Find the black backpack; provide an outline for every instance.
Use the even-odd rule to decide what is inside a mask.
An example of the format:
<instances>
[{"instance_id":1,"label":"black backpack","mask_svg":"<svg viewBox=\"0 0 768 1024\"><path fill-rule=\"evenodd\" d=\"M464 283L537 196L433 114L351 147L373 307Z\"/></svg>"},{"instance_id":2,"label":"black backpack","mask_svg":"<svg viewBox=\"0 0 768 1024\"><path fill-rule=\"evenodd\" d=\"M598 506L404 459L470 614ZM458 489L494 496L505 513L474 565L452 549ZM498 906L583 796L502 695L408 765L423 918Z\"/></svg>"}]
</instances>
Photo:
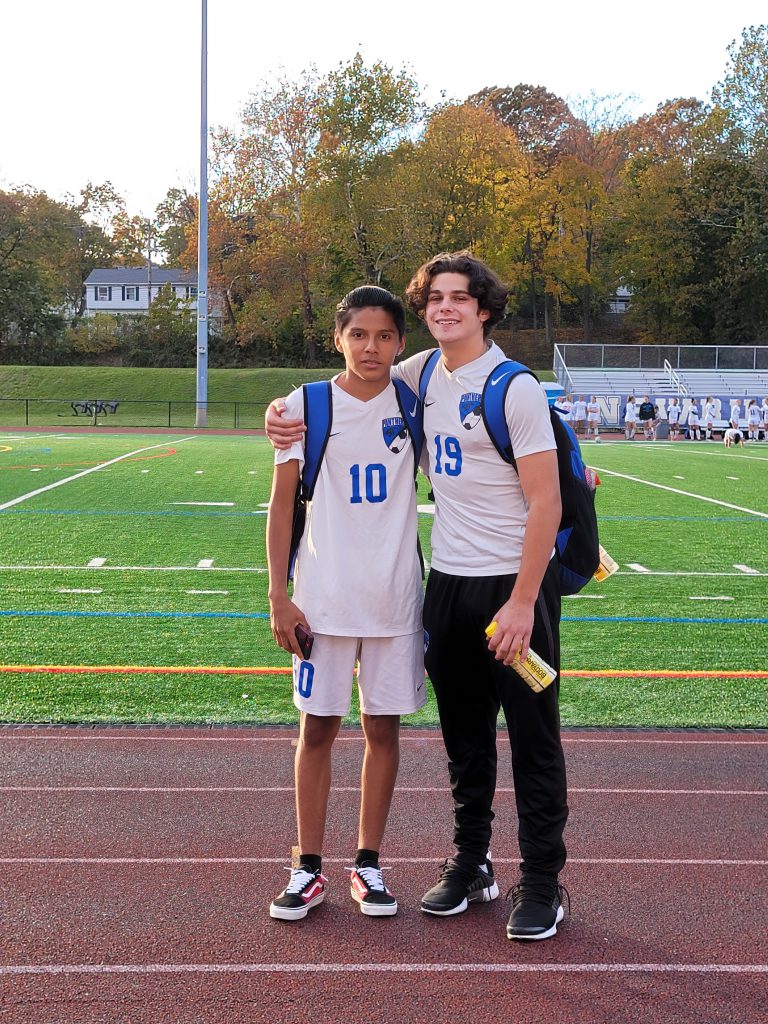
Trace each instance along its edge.
<instances>
[{"instance_id":1,"label":"black backpack","mask_svg":"<svg viewBox=\"0 0 768 1024\"><path fill-rule=\"evenodd\" d=\"M550 414L556 445L562 508L562 514L556 541L556 548L559 565L561 595L576 594L590 581L600 562L597 520L594 499L594 488L588 480L576 435L562 417L567 413L550 406ZM526 373L539 380L530 369L516 361L506 360L495 367L486 381L481 398L482 417L487 431L501 458L515 468L515 460L505 414L505 402L508 389L513 379L521 373ZM425 364L419 381L419 396L423 405L429 381L440 357L440 349L435 349Z\"/></svg>"}]
</instances>

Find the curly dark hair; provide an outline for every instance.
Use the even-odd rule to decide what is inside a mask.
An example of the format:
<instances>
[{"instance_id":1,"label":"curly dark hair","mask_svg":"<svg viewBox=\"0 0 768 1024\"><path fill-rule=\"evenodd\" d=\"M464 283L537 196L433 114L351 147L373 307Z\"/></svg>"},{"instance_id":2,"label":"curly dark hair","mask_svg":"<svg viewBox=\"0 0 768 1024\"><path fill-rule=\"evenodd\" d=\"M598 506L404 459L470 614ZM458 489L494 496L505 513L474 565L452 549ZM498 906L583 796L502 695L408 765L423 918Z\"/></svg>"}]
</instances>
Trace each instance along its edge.
<instances>
[{"instance_id":1,"label":"curly dark hair","mask_svg":"<svg viewBox=\"0 0 768 1024\"><path fill-rule=\"evenodd\" d=\"M403 338L405 331L405 311L402 301L390 292L378 286L364 285L356 288L349 292L337 305L335 317L335 326L338 331L342 331L350 321L355 310L363 308L381 308L390 314L396 327L399 338Z\"/></svg>"},{"instance_id":2,"label":"curly dark hair","mask_svg":"<svg viewBox=\"0 0 768 1024\"><path fill-rule=\"evenodd\" d=\"M467 276L469 281L468 293L478 301L479 309L489 312L489 317L483 324L484 337L488 336L492 328L505 317L509 290L493 270L467 250L451 253L440 253L425 263L416 271L405 292L407 305L416 315L423 318L431 285L434 277L442 273L458 273Z\"/></svg>"}]
</instances>

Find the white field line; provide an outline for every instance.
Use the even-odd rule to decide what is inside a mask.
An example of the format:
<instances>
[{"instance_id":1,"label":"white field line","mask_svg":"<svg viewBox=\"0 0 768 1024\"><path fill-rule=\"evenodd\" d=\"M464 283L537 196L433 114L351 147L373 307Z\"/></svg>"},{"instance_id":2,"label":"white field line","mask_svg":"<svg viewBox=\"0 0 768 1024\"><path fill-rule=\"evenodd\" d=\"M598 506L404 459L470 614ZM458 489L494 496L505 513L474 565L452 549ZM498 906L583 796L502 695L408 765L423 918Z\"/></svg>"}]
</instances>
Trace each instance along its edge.
<instances>
[{"instance_id":1,"label":"white field line","mask_svg":"<svg viewBox=\"0 0 768 1024\"><path fill-rule=\"evenodd\" d=\"M193 572L203 569L212 569L216 572L241 573L267 573L268 569L264 567L221 567L203 566L199 565L174 566L118 565L103 565L98 567L99 572L108 571L134 571L165 572L188 571ZM38 571L49 570L88 571L89 566L77 565L51 564L53 565L0 565L0 570L13 571ZM741 572L733 575L744 576Z\"/></svg>"},{"instance_id":2,"label":"white field line","mask_svg":"<svg viewBox=\"0 0 768 1024\"><path fill-rule=\"evenodd\" d=\"M26 733L17 728L0 729L0 741L14 740L21 741L73 741L84 742L101 741L112 742L121 741L130 742L179 743L190 742L213 743L296 743L296 730L286 730L285 736L198 736L182 736L172 735L170 730L161 729L150 735L105 734L94 729L78 729L76 734L72 732L58 732L54 734ZM595 736L579 737L565 735L561 737L563 744L587 745L610 744L616 745L729 746L768 746L768 732L761 738L730 739L726 738L690 738L626 737ZM412 736L402 731L399 741L421 744L433 742L442 742L442 735L436 730L434 734ZM338 735L333 742L363 742L362 734L351 736ZM499 733L496 742L509 743L508 737Z\"/></svg>"},{"instance_id":3,"label":"white field line","mask_svg":"<svg viewBox=\"0 0 768 1024\"><path fill-rule=\"evenodd\" d=\"M256 573L263 574L268 572L267 567L226 567L222 566L210 567L197 565L184 566L106 565L99 567L99 571L134 571L159 572L196 571L209 568L216 572L229 573ZM747 575L743 571L735 572L678 571L658 571L645 569L645 572L618 570L614 575L621 575L627 578L642 578L643 575L681 577L722 577L746 579L768 576L768 572L756 572ZM44 571L49 570L88 571L88 565L72 565L56 564L44 565L10 564L0 565L0 571ZM429 564L425 559L425 567L429 569Z\"/></svg>"},{"instance_id":4,"label":"white field line","mask_svg":"<svg viewBox=\"0 0 768 1024\"><path fill-rule=\"evenodd\" d=\"M196 568L201 569L209 569L213 567L214 563L214 559L207 558L205 559L201 559L197 564Z\"/></svg>"},{"instance_id":5,"label":"white field line","mask_svg":"<svg viewBox=\"0 0 768 1024\"><path fill-rule=\"evenodd\" d=\"M189 501L187 502L171 502L170 505L175 506L188 506L221 507L234 507L235 503L233 502L219 502L211 501L207 502L199 501Z\"/></svg>"},{"instance_id":6,"label":"white field line","mask_svg":"<svg viewBox=\"0 0 768 1024\"><path fill-rule=\"evenodd\" d=\"M627 563L627 567L633 569L637 573L646 574L650 573L648 569L642 565L638 563Z\"/></svg>"},{"instance_id":7,"label":"white field line","mask_svg":"<svg viewBox=\"0 0 768 1024\"><path fill-rule=\"evenodd\" d=\"M88 468L76 474L29 492L0 505L0 511L13 506L38 495L59 487L97 471L102 470L121 461L148 451L168 447L170 443L177 444L195 439L195 436L189 436L176 441L170 441L129 452L103 463Z\"/></svg>"},{"instance_id":8,"label":"white field line","mask_svg":"<svg viewBox=\"0 0 768 1024\"><path fill-rule=\"evenodd\" d=\"M80 866L84 865L105 866L131 865L142 866L251 865L284 865L290 858L289 853L278 857L39 857L0 857L0 866L22 865L53 866ZM584 858L568 856L568 865L602 865L673 866L744 867L768 867L768 859L678 858ZM420 864L433 865L441 859L441 854L430 857L386 857L386 864ZM520 857L493 857L493 864L519 865ZM349 858L323 856L323 862L335 864L348 864Z\"/></svg>"},{"instance_id":9,"label":"white field line","mask_svg":"<svg viewBox=\"0 0 768 1024\"><path fill-rule=\"evenodd\" d=\"M599 472L666 491L746 513L768 520L768 513L755 510L716 499L686 491L640 478L599 467L593 467Z\"/></svg>"},{"instance_id":10,"label":"white field line","mask_svg":"<svg viewBox=\"0 0 768 1024\"><path fill-rule=\"evenodd\" d=\"M734 568L740 570L743 574L748 575L760 575L759 571L745 564L734 564Z\"/></svg>"},{"instance_id":11,"label":"white field line","mask_svg":"<svg viewBox=\"0 0 768 1024\"><path fill-rule=\"evenodd\" d=\"M103 592L101 588L58 588L57 592L64 594L100 594Z\"/></svg>"},{"instance_id":12,"label":"white field line","mask_svg":"<svg viewBox=\"0 0 768 1024\"><path fill-rule=\"evenodd\" d=\"M0 786L0 793L87 793L91 794L106 793L142 794L198 794L251 793L256 794L279 793L294 793L294 786L225 786L219 787L137 786ZM754 789L750 790L702 789L615 788L578 787L568 786L568 794L692 796L729 796L768 797L768 790ZM420 794L443 794L450 797L450 789L447 785L436 787L395 787L395 793ZM333 786L332 791L336 793L360 793L360 786ZM497 787L495 793L514 794L514 787Z\"/></svg>"},{"instance_id":13,"label":"white field line","mask_svg":"<svg viewBox=\"0 0 768 1024\"><path fill-rule=\"evenodd\" d=\"M689 600L694 601L704 601L727 602L735 600L730 596L721 595L717 596L689 596Z\"/></svg>"},{"instance_id":14,"label":"white field line","mask_svg":"<svg viewBox=\"0 0 768 1024\"><path fill-rule=\"evenodd\" d=\"M760 975L768 974L768 964L678 963L544 962L449 963L377 962L373 963L347 962L310 963L298 961L265 963L156 963L108 964L100 963L30 964L0 966L0 976L13 976L148 975L189 975L222 974L238 975L261 974L362 974L406 974L410 975L455 973L468 974L600 974L616 975L633 974Z\"/></svg>"},{"instance_id":15,"label":"white field line","mask_svg":"<svg viewBox=\"0 0 768 1024\"><path fill-rule=\"evenodd\" d=\"M87 567L90 568L100 568L106 564L107 558L105 557L94 557L88 562Z\"/></svg>"}]
</instances>

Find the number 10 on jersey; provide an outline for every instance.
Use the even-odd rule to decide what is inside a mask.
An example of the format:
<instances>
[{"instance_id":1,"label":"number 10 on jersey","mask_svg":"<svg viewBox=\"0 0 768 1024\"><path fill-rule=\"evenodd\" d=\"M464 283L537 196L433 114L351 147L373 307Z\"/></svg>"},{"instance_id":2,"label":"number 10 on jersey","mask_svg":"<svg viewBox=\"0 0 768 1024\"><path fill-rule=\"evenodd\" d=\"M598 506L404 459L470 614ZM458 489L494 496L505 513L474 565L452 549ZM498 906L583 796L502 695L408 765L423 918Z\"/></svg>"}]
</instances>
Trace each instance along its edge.
<instances>
[{"instance_id":1,"label":"number 10 on jersey","mask_svg":"<svg viewBox=\"0 0 768 1024\"><path fill-rule=\"evenodd\" d=\"M359 465L352 465L349 470L352 482L352 491L350 502L354 504L358 504L364 501L375 503L383 502L387 497L386 468L383 464L369 464L363 468ZM361 484L364 480L364 497L361 489Z\"/></svg>"}]
</instances>

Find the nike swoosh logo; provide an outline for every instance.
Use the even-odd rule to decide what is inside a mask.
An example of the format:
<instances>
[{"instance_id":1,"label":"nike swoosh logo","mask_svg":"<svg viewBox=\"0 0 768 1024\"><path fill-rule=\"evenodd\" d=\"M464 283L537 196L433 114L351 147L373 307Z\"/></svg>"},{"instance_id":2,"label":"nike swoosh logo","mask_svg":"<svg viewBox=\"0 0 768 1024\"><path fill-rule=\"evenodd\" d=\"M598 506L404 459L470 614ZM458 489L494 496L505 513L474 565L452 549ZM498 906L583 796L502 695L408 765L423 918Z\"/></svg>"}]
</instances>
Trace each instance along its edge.
<instances>
[{"instance_id":1,"label":"nike swoosh logo","mask_svg":"<svg viewBox=\"0 0 768 1024\"><path fill-rule=\"evenodd\" d=\"M329 433L329 438L332 437L338 436L341 432L334 432L330 434Z\"/></svg>"},{"instance_id":2,"label":"nike swoosh logo","mask_svg":"<svg viewBox=\"0 0 768 1024\"><path fill-rule=\"evenodd\" d=\"M503 374L498 377L490 381L491 386L495 386L497 384L505 378L506 374Z\"/></svg>"},{"instance_id":3,"label":"nike swoosh logo","mask_svg":"<svg viewBox=\"0 0 768 1024\"><path fill-rule=\"evenodd\" d=\"M425 404L425 408L429 407L435 404L436 404L435 400L432 401L423 403Z\"/></svg>"},{"instance_id":4,"label":"nike swoosh logo","mask_svg":"<svg viewBox=\"0 0 768 1024\"><path fill-rule=\"evenodd\" d=\"M414 417L417 413L419 403L417 401L414 406L413 410L410 412L410 416Z\"/></svg>"}]
</instances>

